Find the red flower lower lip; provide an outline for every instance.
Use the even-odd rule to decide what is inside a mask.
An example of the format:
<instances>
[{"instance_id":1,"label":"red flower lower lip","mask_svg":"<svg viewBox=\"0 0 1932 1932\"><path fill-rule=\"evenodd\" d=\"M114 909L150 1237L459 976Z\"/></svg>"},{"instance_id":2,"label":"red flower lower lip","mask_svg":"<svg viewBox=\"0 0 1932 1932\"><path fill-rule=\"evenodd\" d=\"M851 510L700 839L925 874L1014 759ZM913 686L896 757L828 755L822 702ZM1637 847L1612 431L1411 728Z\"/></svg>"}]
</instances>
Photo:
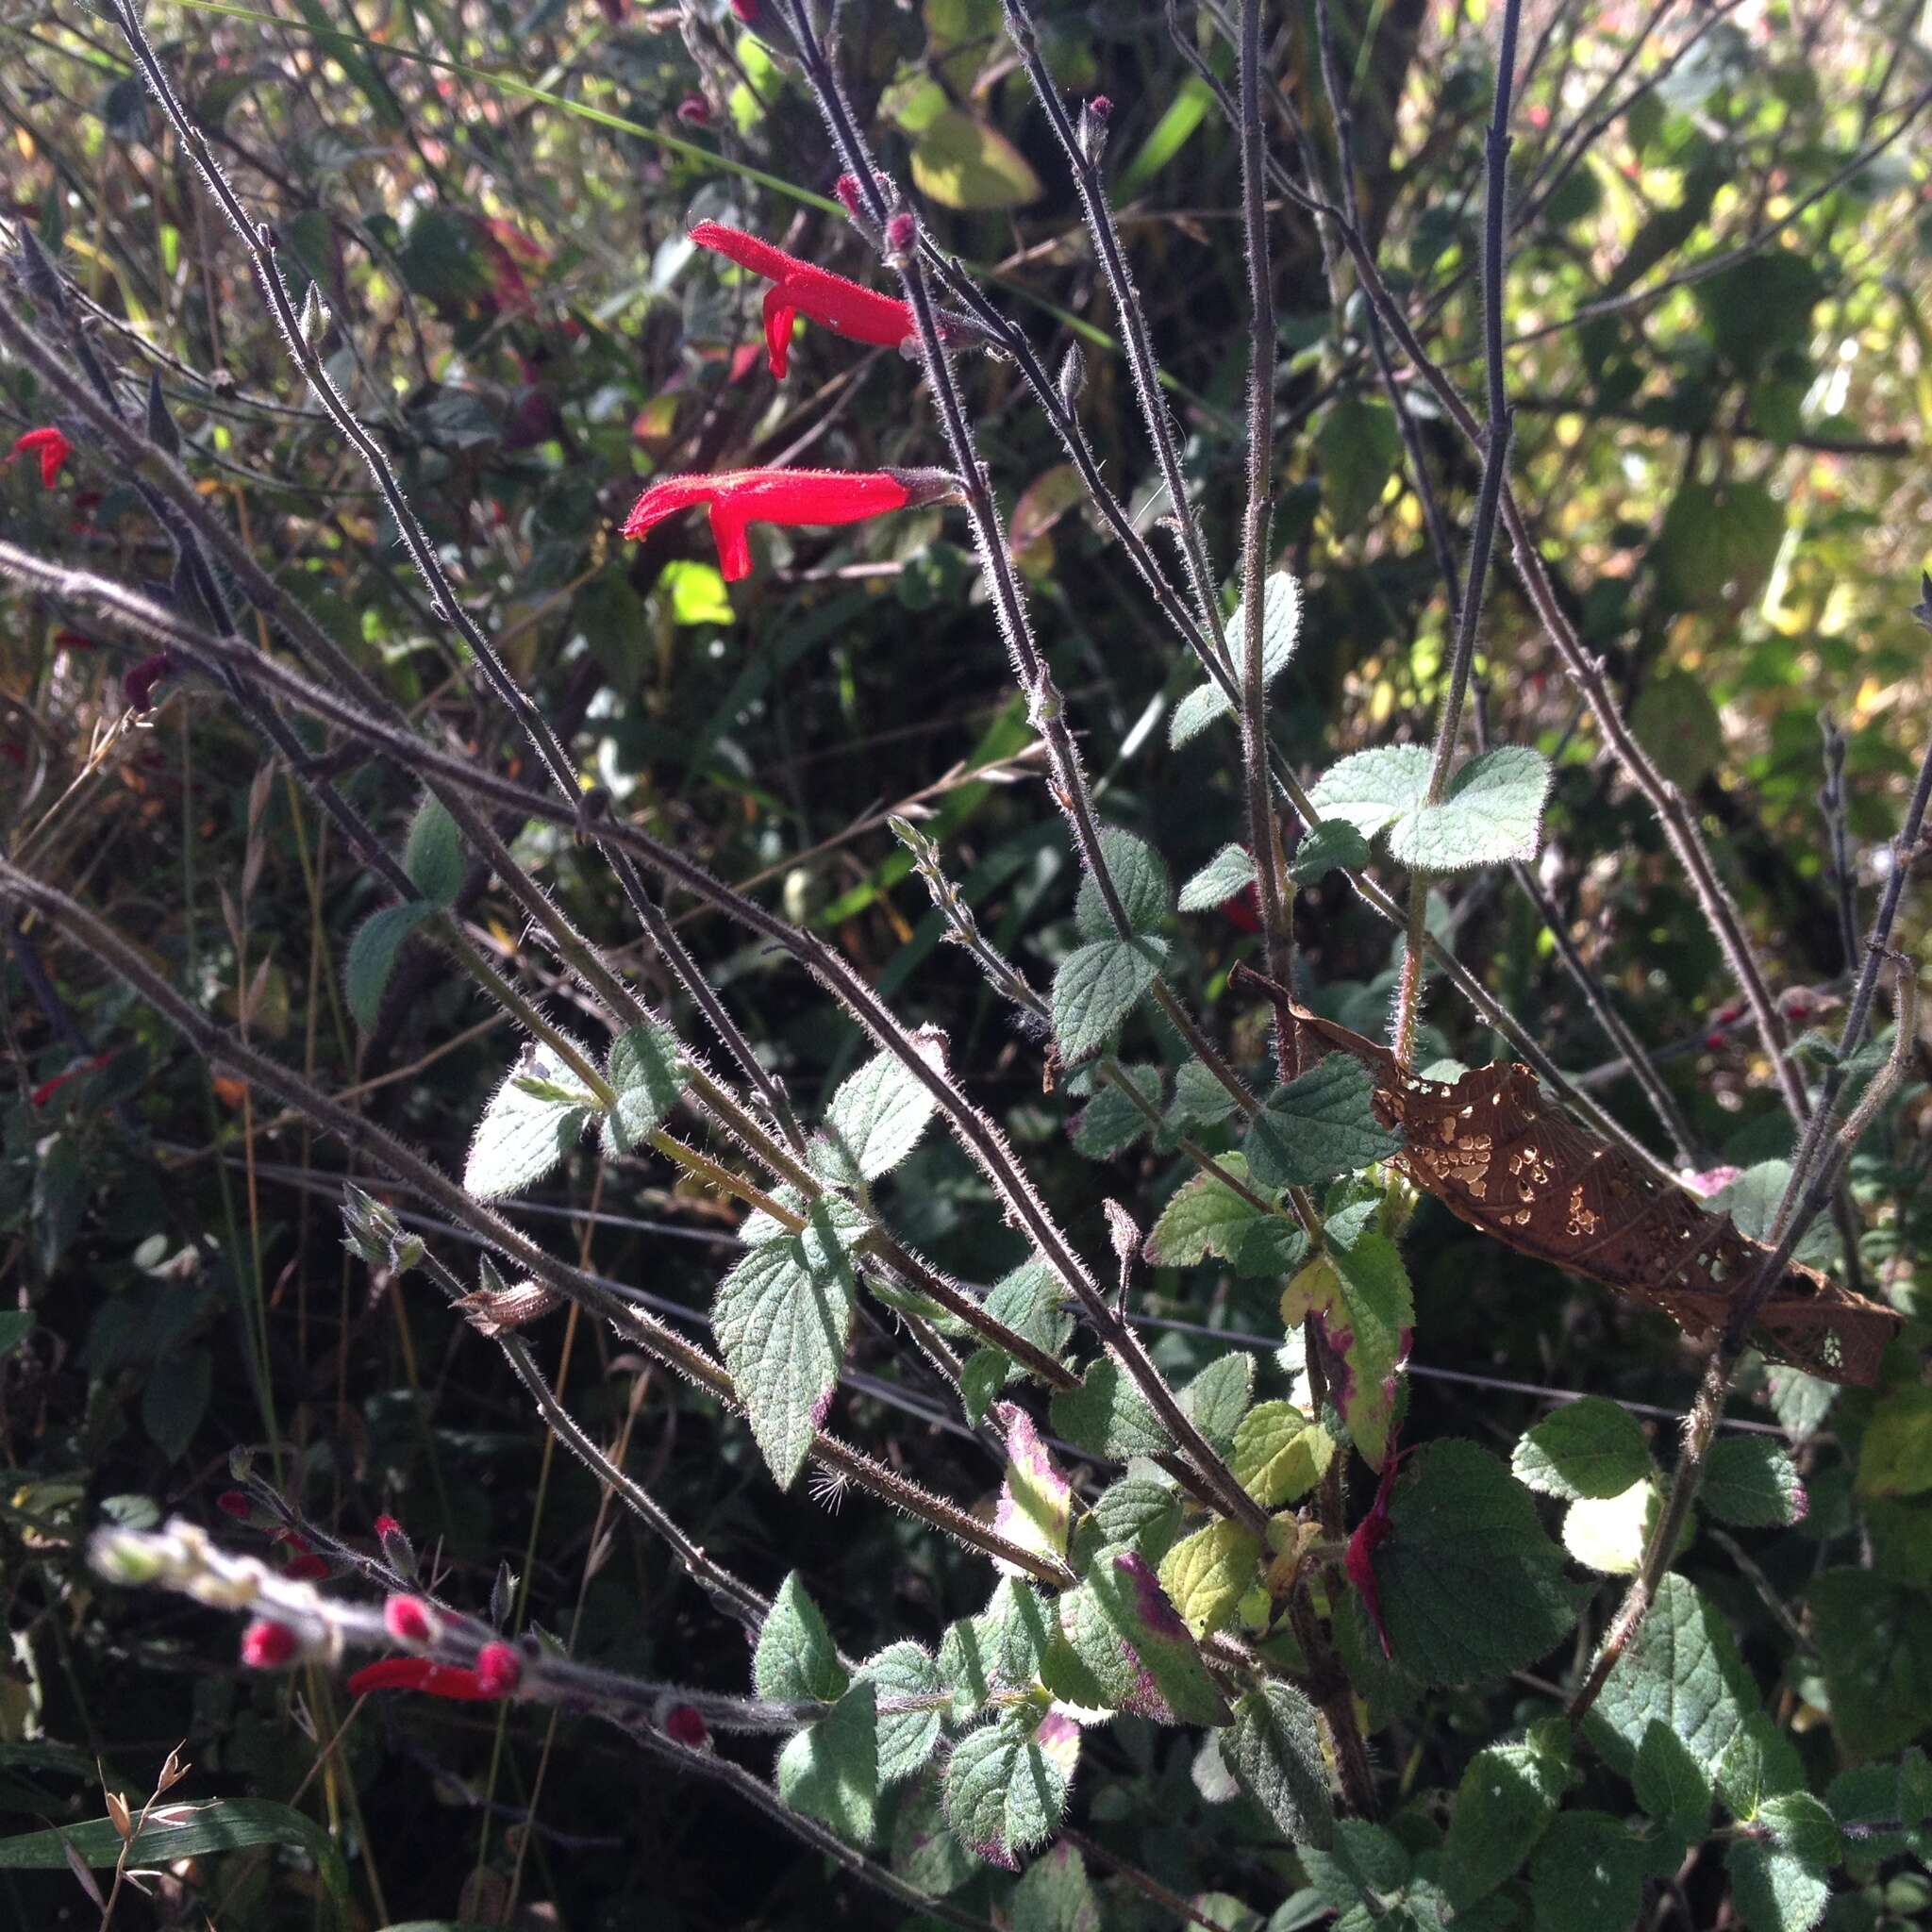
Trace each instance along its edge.
<instances>
[{"instance_id":1,"label":"red flower lower lip","mask_svg":"<svg viewBox=\"0 0 1932 1932\"><path fill-rule=\"evenodd\" d=\"M746 531L753 522L793 526L842 525L900 508L956 499L958 480L941 471L891 470L858 473L822 471L754 470L663 478L647 489L638 500L623 528L625 538L641 538L659 522L690 507L708 505L724 578L733 582L750 575L751 561Z\"/></svg>"}]
</instances>

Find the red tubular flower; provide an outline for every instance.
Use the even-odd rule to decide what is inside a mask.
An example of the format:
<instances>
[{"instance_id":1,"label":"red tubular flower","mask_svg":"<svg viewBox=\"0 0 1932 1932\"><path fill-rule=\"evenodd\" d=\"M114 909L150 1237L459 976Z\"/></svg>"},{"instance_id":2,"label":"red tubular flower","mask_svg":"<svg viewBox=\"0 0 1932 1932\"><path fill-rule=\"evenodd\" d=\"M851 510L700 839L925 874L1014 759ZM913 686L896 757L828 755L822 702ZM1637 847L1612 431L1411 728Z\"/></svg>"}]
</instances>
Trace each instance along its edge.
<instances>
[{"instance_id":1,"label":"red tubular flower","mask_svg":"<svg viewBox=\"0 0 1932 1932\"><path fill-rule=\"evenodd\" d=\"M294 1557L284 1566L283 1574L289 1580L312 1582L324 1580L330 1574L328 1564L320 1556L304 1554Z\"/></svg>"},{"instance_id":2,"label":"red tubular flower","mask_svg":"<svg viewBox=\"0 0 1932 1932\"><path fill-rule=\"evenodd\" d=\"M29 1096L30 1104L37 1108L46 1105L63 1087L86 1074L105 1068L115 1057L116 1050L94 1056L85 1062L49 1079L32 1090Z\"/></svg>"},{"instance_id":3,"label":"red tubular flower","mask_svg":"<svg viewBox=\"0 0 1932 1932\"><path fill-rule=\"evenodd\" d=\"M750 575L751 560L746 530L753 522L793 526L842 525L898 509L959 499L958 480L943 471L892 469L863 473L797 470L757 470L661 478L641 494L622 529L625 538L641 538L659 522L691 507L708 505L723 576L732 582Z\"/></svg>"},{"instance_id":4,"label":"red tubular flower","mask_svg":"<svg viewBox=\"0 0 1932 1932\"><path fill-rule=\"evenodd\" d=\"M247 1495L241 1491L229 1491L223 1493L216 1498L216 1507L224 1513L239 1521L247 1522L252 1518L253 1507Z\"/></svg>"},{"instance_id":5,"label":"red tubular flower","mask_svg":"<svg viewBox=\"0 0 1932 1932\"><path fill-rule=\"evenodd\" d=\"M500 1701L515 1688L515 1676L506 1681L499 1674L487 1677L483 1672L441 1664L427 1657L400 1657L384 1659L356 1672L347 1682L350 1694L358 1696L385 1689L413 1690L453 1701ZM520 1675L521 1664L508 1645L486 1645L478 1657L479 1666L491 1651L506 1650L516 1663L516 1674Z\"/></svg>"},{"instance_id":6,"label":"red tubular flower","mask_svg":"<svg viewBox=\"0 0 1932 1932\"><path fill-rule=\"evenodd\" d=\"M794 319L800 313L849 340L895 348L918 336L910 306L782 251L752 234L708 220L691 229L691 240L774 283L763 304L764 331L771 372L776 379L785 378Z\"/></svg>"},{"instance_id":7,"label":"red tubular flower","mask_svg":"<svg viewBox=\"0 0 1932 1932\"><path fill-rule=\"evenodd\" d=\"M292 1660L299 1647L296 1634L286 1625L265 1619L256 1619L246 1626L242 1641L241 1653L242 1664L253 1669L279 1668Z\"/></svg>"},{"instance_id":8,"label":"red tubular flower","mask_svg":"<svg viewBox=\"0 0 1932 1932\"><path fill-rule=\"evenodd\" d=\"M17 440L7 459L8 463L25 454L38 454L41 477L44 487L52 488L72 453L73 445L60 429L54 426L43 426L27 431Z\"/></svg>"}]
</instances>

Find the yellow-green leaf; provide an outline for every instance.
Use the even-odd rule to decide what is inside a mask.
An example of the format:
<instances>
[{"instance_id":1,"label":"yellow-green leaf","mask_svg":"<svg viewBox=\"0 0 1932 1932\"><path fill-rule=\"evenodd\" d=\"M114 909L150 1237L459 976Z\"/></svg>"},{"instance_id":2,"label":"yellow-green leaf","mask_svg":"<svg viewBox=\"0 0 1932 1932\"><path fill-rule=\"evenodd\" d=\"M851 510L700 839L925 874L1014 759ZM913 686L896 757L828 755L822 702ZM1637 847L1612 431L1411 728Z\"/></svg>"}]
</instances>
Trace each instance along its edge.
<instances>
[{"instance_id":1,"label":"yellow-green leaf","mask_svg":"<svg viewBox=\"0 0 1932 1932\"><path fill-rule=\"evenodd\" d=\"M963 109L949 106L928 121L910 153L913 178L920 191L942 206L970 211L1024 207L1041 198L1043 189L1032 167L1007 138Z\"/></svg>"}]
</instances>

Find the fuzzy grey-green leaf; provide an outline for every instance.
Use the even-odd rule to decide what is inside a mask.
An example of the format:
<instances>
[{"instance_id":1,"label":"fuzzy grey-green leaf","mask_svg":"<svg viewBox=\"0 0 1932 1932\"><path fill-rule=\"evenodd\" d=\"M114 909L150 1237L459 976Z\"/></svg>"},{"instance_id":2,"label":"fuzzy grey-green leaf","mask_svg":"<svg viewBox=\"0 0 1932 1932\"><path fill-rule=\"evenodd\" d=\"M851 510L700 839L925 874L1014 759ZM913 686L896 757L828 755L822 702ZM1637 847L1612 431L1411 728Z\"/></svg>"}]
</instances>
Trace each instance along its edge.
<instances>
[{"instance_id":1,"label":"fuzzy grey-green leaf","mask_svg":"<svg viewBox=\"0 0 1932 1932\"><path fill-rule=\"evenodd\" d=\"M1327 1848L1334 1840L1334 1817L1315 1709L1302 1692L1285 1682L1272 1681L1244 1694L1234 1707L1231 1725L1221 1740L1224 1758L1247 1794L1257 1803L1292 1844Z\"/></svg>"},{"instance_id":2,"label":"fuzzy grey-green leaf","mask_svg":"<svg viewBox=\"0 0 1932 1932\"><path fill-rule=\"evenodd\" d=\"M343 975L344 998L353 1018L364 1031L373 1031L380 1016L383 997L399 953L408 935L435 914L437 908L425 899L396 903L378 909L359 926L352 939L344 963Z\"/></svg>"},{"instance_id":3,"label":"fuzzy grey-green leaf","mask_svg":"<svg viewBox=\"0 0 1932 1932\"><path fill-rule=\"evenodd\" d=\"M509 1070L476 1126L466 1158L463 1188L475 1199L490 1200L511 1194L542 1179L575 1145L591 1116L591 1108L557 1097L564 1092L581 1091L575 1074L548 1044L533 1041ZM531 1080L535 1090L519 1083Z\"/></svg>"},{"instance_id":4,"label":"fuzzy grey-green leaf","mask_svg":"<svg viewBox=\"0 0 1932 1932\"><path fill-rule=\"evenodd\" d=\"M1267 1189L1318 1185L1401 1152L1402 1136L1379 1124L1373 1109L1373 1078L1360 1063L1347 1055L1334 1052L1278 1090L1250 1121L1244 1145L1249 1174Z\"/></svg>"},{"instance_id":5,"label":"fuzzy grey-green leaf","mask_svg":"<svg viewBox=\"0 0 1932 1932\"><path fill-rule=\"evenodd\" d=\"M804 1235L783 1235L751 1250L720 1283L713 1308L715 1333L761 1452L780 1488L789 1487L803 1464L841 1366L852 1320L857 1287L848 1258L835 1241L808 1241Z\"/></svg>"},{"instance_id":6,"label":"fuzzy grey-green leaf","mask_svg":"<svg viewBox=\"0 0 1932 1932\"><path fill-rule=\"evenodd\" d=\"M753 1682L759 1697L779 1703L815 1702L831 1704L845 1692L852 1679L841 1661L824 1620L795 1572L785 1578L761 1626L753 1659Z\"/></svg>"},{"instance_id":7,"label":"fuzzy grey-green leaf","mask_svg":"<svg viewBox=\"0 0 1932 1932\"><path fill-rule=\"evenodd\" d=\"M677 1038L666 1027L648 1021L621 1034L610 1047L606 1074L616 1095L616 1105L602 1119L601 1134L607 1153L625 1155L643 1143L663 1124L689 1078L688 1071L680 1058Z\"/></svg>"},{"instance_id":8,"label":"fuzzy grey-green leaf","mask_svg":"<svg viewBox=\"0 0 1932 1932\"><path fill-rule=\"evenodd\" d=\"M1240 844L1228 843L1185 882L1179 893L1178 909L1183 912L1195 912L1214 908L1231 899L1257 877L1254 859Z\"/></svg>"},{"instance_id":9,"label":"fuzzy grey-green leaf","mask_svg":"<svg viewBox=\"0 0 1932 1932\"><path fill-rule=\"evenodd\" d=\"M792 1736L780 1752L775 1774L779 1794L791 1808L821 1820L848 1841L863 1846L873 1838L880 1779L874 1684L862 1680L841 1697L831 1711Z\"/></svg>"},{"instance_id":10,"label":"fuzzy grey-green leaf","mask_svg":"<svg viewBox=\"0 0 1932 1932\"><path fill-rule=\"evenodd\" d=\"M1103 939L1079 947L1061 963L1052 986L1051 1008L1054 1030L1063 1058L1070 1067L1103 1048L1158 974L1165 960L1165 946L1158 940L1143 937L1129 940Z\"/></svg>"}]
</instances>

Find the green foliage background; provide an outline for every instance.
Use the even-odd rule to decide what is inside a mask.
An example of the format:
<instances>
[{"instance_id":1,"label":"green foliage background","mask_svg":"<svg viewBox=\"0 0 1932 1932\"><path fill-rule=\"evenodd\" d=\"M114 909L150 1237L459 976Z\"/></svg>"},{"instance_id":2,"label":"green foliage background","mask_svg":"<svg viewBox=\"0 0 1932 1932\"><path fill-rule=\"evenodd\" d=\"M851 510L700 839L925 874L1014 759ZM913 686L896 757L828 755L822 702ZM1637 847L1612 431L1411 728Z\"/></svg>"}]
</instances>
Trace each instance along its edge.
<instances>
[{"instance_id":1,"label":"green foliage background","mask_svg":"<svg viewBox=\"0 0 1932 1932\"><path fill-rule=\"evenodd\" d=\"M477 615L622 810L812 924L913 1019L941 1022L974 1095L1001 1118L1089 1254L1109 1193L1158 1205L1187 1172L1146 1141L1095 1160L1071 1130L1081 1098L1041 1090L1038 1051L941 931L882 814L917 800L989 935L1041 982L1076 943L1074 865L1028 746L960 519L945 511L757 540L754 578L727 591L700 519L626 546L615 527L644 478L784 460L847 469L937 460L910 366L806 327L782 389L754 346L759 291L683 239L709 215L870 280L872 260L825 197L825 139L797 86L728 11L295 0L275 18L158 3L148 23L226 164L342 325L331 366L382 438ZM352 1539L388 1510L453 1567L452 1591L480 1607L508 1561L517 1613L614 1666L741 1688L742 1635L554 1457L492 1351L426 1298L372 1283L338 1246L339 1153L187 1055L150 1013L30 930L7 965L8 1094L0 1169L0 1546L12 1661L0 1670L0 1803L7 1831L98 1817L100 1783L140 1798L172 1743L195 1761L193 1794L275 1802L194 1849L217 1924L325 1923L333 1895L360 1924L489 1918L512 1897L571 1925L891 1923L724 1795L684 1785L589 1727L391 1700L352 1711L328 1673L252 1677L222 1619L102 1591L78 1561L102 1519L210 1518L231 1450L275 1440L277 1478L308 1513ZM1607 657L1636 731L1693 803L1797 1026L1830 1021L1849 970L1816 799L1827 706L1848 736L1850 834L1866 910L1931 720L1924 634L1908 614L1932 523L1932 225L1923 124L1932 57L1912 8L1673 11L1602 105L1653 79L1564 165L1642 14L1632 8L1552 13L1522 92L1509 292L1518 488L1587 642ZM133 933L178 987L458 1170L472 1125L516 1049L510 1029L425 949L404 953L374 1025L359 1028L343 1000L349 937L381 899L287 779L205 688L125 716L117 647L0 587L0 805L11 854ZM1628 1849L1621 1774L1654 1819L1673 1816L1666 1734L1707 1722L1724 1818L1760 1817L1735 1730L1849 1816L1897 1817L1899 1752L1932 1727L1932 1427L1909 1369L1884 1393L1840 1397L1799 1452L1808 1513L1754 1518L1765 1479L1731 1471L1684 1562L1716 1673L1689 1718L1633 1702L1535 1857L1536 1923L1624 1924L1645 1899L1706 1924L1726 1885L1752 1926L1804 1919L1777 1857L1804 1819L1733 1837L1680 1817L1676 1861ZM229 239L103 24L78 8L15 9L0 27L8 201L99 306L101 346L133 372L158 367L199 476L282 582L427 724L511 759L501 722L474 705L361 474L295 393ZM1446 608L1359 305L1337 306L1308 225L1278 221L1277 541L1307 596L1275 734L1300 770L1425 730L1447 653ZM1296 1861L1189 1740L1127 1720L1090 1749L1075 1800L1110 1926L1174 1922L1108 1874L1112 1845L1215 1924L1358 1909L1362 1873L1390 1895L1429 1867L1453 1899L1492 1851L1467 1795L1491 1772L1547 1822L1551 1713L1535 1673L1485 1676L1473 1689L1386 1688L1389 1829ZM1084 346L1081 407L1108 476L1151 521L1154 476L1077 210L986 0L852 1L841 42L937 227L1044 350ZM1777 1159L1790 1135L1700 914L1505 573L1486 620L1482 669L1498 741L1537 745L1557 762L1542 880L1718 1164ZM1230 570L1243 479L1238 154L1156 10L1118 3L1057 11L1049 61L1068 91L1115 102L1108 166L1218 560ZM1165 712L1193 681L1007 368L965 365L1014 542L1109 818L1157 841L1178 880L1242 834L1226 725L1170 749ZM591 1432L763 1589L797 1570L844 1646L926 1642L984 1604L985 1566L860 1500L781 1498L747 1431L604 1338L554 1321L542 1344ZM1536 1390L1639 1405L1607 1492L1530 1482L1573 1557L1621 1534L1590 1517L1665 1459L1695 1369L1678 1336L1425 1208L1413 1240L1419 1379L1404 1438L1473 1437L1506 1457L1551 1408ZM1369 228L1436 352L1471 386L1490 42L1480 8L1339 4ZM692 1310L731 1260L733 1213L590 1144L539 1192L556 1251ZM860 1044L797 974L697 908L673 907L735 1010L814 1119ZM1560 1065L1599 1070L1609 1057L1539 920L1499 874L1441 908L1459 952L1525 1018ZM166 567L132 491L86 446L52 491L25 461L0 473L0 528L136 581ZM862 1332L838 1413L947 1494L987 1498L998 1485L876 1326ZM1864 1263L1904 1306L1924 1308L1923 1090L1891 1108L1855 1164ZM964 1158L931 1136L885 1186L896 1224L935 1260L991 1281L1024 1257ZM1278 1338L1277 1285L1215 1259L1154 1269L1136 1292L1184 1383L1228 1336ZM1334 879L1310 890L1301 915L1313 974L1343 1019L1379 1030L1392 980L1387 939ZM1212 1024L1258 1061L1264 1019L1226 991L1255 941L1224 913L1186 917L1172 938ZM1842 1846L1833 1926L1923 1917L1929 1895L1894 1833ZM587 931L628 943L621 903L592 854L537 827L519 841ZM394 772L341 760L338 778L399 848L415 801ZM1474 459L1412 391L1427 455L1456 527L1466 525ZM0 1859L0 1893L31 1924L78 1894L66 1871L24 1874ZM1299 8L1288 17L1283 79L1327 155ZM0 362L0 442L46 419L28 377ZM517 952L508 902L471 878L457 901L474 930ZM1431 1000L1432 1049L1495 1057L1450 995ZM1013 1924L1078 1924L1033 1875ZM1647 1138L1642 1103L1613 1067L1593 1090ZM1910 899L1902 941L1923 957L1927 900Z\"/></svg>"}]
</instances>

